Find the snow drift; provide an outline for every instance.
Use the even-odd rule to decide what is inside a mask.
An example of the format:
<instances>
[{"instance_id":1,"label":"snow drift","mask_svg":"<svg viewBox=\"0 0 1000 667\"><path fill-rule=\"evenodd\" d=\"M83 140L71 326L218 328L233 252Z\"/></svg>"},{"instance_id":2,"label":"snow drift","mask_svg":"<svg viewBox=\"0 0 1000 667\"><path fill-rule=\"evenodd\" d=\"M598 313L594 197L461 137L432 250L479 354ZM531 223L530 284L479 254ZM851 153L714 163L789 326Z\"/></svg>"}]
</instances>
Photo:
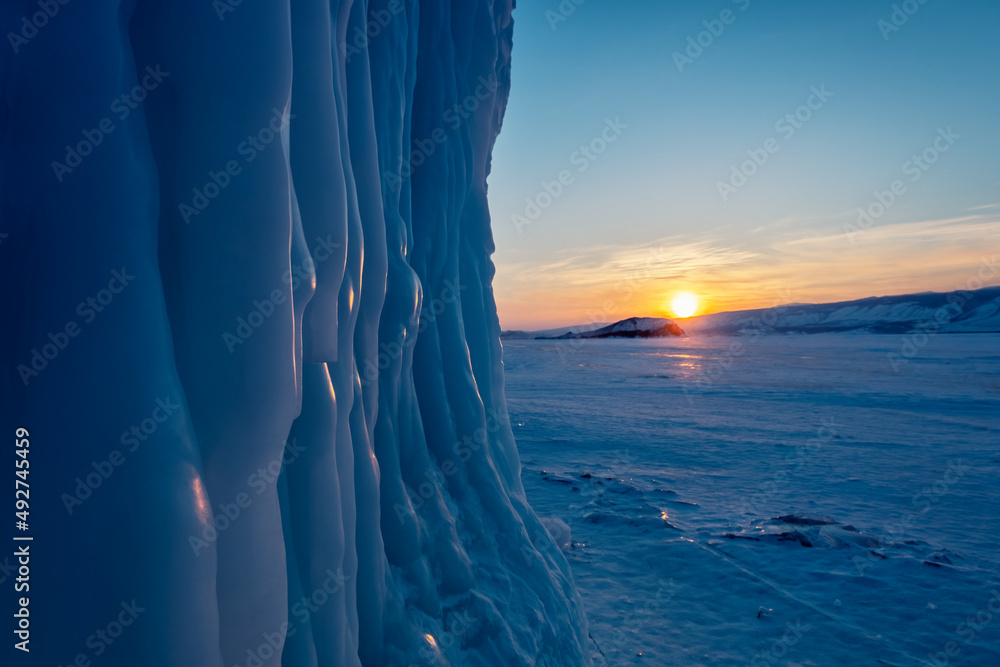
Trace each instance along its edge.
<instances>
[{"instance_id":1,"label":"snow drift","mask_svg":"<svg viewBox=\"0 0 1000 667\"><path fill-rule=\"evenodd\" d=\"M8 2L0 14L10 44L1 59L0 154L5 379L2 399L5 434L23 426L31 432L33 566L31 657L52 665L98 659L102 665L585 665L585 623L565 560L525 500L504 395L485 185L509 90L513 0L393 0L187 3L102 0L63 3L35 22L40 3ZM134 611L126 627L118 621L125 606Z\"/></svg>"}]
</instances>

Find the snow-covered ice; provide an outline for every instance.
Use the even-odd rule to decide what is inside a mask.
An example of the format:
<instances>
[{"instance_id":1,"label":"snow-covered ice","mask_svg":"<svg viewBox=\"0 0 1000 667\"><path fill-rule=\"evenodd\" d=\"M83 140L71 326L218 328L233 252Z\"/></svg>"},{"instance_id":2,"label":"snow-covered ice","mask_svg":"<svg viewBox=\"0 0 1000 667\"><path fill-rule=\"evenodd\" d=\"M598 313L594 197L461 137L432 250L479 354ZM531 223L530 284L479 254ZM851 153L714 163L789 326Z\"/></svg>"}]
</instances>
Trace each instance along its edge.
<instances>
[{"instance_id":1,"label":"snow-covered ice","mask_svg":"<svg viewBox=\"0 0 1000 667\"><path fill-rule=\"evenodd\" d=\"M887 356L900 347L902 336L824 334L815 336L697 337L645 340L505 341L504 349L509 406L524 465L523 478L528 497L540 515L564 521L572 532L572 547L565 549L587 611L595 665L1000 665L1000 339L995 335L938 335L896 371Z\"/></svg>"}]
</instances>

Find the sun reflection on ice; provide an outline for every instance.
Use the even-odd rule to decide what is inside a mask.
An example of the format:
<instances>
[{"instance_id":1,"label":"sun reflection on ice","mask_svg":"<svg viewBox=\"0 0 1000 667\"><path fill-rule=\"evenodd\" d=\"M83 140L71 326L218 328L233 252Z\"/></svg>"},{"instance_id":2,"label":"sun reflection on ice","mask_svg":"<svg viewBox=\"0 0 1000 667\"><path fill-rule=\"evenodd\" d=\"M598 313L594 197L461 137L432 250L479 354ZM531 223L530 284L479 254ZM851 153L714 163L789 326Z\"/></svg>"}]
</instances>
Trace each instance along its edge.
<instances>
[{"instance_id":1,"label":"sun reflection on ice","mask_svg":"<svg viewBox=\"0 0 1000 667\"><path fill-rule=\"evenodd\" d=\"M211 520L209 505L207 494L201 479L197 472L192 468L193 473L192 480L192 489L194 496L199 519L203 522L207 522Z\"/></svg>"}]
</instances>

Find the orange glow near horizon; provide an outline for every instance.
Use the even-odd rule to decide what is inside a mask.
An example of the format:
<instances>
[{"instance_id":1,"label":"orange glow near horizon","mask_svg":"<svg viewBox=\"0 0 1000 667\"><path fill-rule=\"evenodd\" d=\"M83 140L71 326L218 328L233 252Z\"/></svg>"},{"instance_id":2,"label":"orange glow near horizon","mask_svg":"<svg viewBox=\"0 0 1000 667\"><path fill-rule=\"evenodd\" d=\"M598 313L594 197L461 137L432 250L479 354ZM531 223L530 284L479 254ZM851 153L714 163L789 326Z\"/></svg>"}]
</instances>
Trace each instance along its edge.
<instances>
[{"instance_id":1,"label":"orange glow near horizon","mask_svg":"<svg viewBox=\"0 0 1000 667\"><path fill-rule=\"evenodd\" d=\"M986 209L955 217L872 227L853 245L837 223L809 235L781 226L764 240L754 232L696 239L668 238L653 243L620 244L572 249L515 264L498 259L494 287L502 328L529 331L647 316L682 318L672 307L672 301L680 292L689 292L698 298L694 317L729 311L770 308L791 303L830 303L879 296L960 290L973 286L1000 286L1000 271L994 270L996 251L983 252L1000 242L1000 202Z\"/></svg>"}]
</instances>

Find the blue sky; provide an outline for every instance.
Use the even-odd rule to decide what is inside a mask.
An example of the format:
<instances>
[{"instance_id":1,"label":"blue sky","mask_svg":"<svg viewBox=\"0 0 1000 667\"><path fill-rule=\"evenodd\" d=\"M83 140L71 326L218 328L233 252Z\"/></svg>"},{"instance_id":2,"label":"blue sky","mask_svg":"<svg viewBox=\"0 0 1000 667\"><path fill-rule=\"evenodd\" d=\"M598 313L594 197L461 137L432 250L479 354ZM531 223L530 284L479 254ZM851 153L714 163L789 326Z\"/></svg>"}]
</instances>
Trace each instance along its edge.
<instances>
[{"instance_id":1,"label":"blue sky","mask_svg":"<svg viewBox=\"0 0 1000 667\"><path fill-rule=\"evenodd\" d=\"M1000 2L985 0L766 2L759 0L667 1L521 0L515 13L513 88L503 130L495 148L489 195L497 246L495 290L504 328L525 328L665 313L671 295L685 289L701 296L703 312L930 290L949 291L966 282L1000 247L1000 39ZM879 214L878 191L888 206L863 229L857 225L859 207ZM925 153L932 164L911 161Z\"/></svg>"}]
</instances>

